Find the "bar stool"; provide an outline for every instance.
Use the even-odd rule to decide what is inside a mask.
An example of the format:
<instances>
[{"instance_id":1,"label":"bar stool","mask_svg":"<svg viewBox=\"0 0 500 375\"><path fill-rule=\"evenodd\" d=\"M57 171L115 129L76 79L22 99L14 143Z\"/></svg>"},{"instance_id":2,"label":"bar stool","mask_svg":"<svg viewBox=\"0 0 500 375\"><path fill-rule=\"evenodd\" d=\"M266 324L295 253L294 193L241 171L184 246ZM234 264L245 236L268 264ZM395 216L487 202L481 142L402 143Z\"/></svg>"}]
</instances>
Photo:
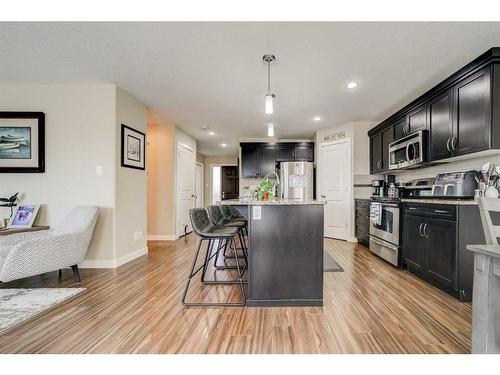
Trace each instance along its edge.
<instances>
[{"instance_id":1,"label":"bar stool","mask_svg":"<svg viewBox=\"0 0 500 375\"><path fill-rule=\"evenodd\" d=\"M246 233L246 234L248 238L248 221L233 207L229 205L221 205L220 208L221 208L221 212L225 220L228 221L236 220L245 222L245 226L244 229Z\"/></svg>"},{"instance_id":2,"label":"bar stool","mask_svg":"<svg viewBox=\"0 0 500 375\"><path fill-rule=\"evenodd\" d=\"M195 306L210 306L214 307L233 306L245 306L246 302L246 296L242 278L244 271L242 272L239 262L238 253L236 249L236 242L234 238L239 232L238 227L220 227L213 225L210 221L207 211L202 208L194 208L189 211L192 228L197 237L195 254L182 299L182 304L188 307ZM186 298L189 288L191 280L200 270L203 270L201 278L205 284L239 284L243 301L239 303L198 303L186 302ZM205 281L204 279L209 261L221 250L220 243L229 244L234 251L236 262L237 276L237 280L223 280L219 281L215 280ZM202 245L203 241L208 241L204 263L199 268L195 270L197 261ZM216 240L218 243L218 250L212 255L213 244Z\"/></svg>"},{"instance_id":3,"label":"bar stool","mask_svg":"<svg viewBox=\"0 0 500 375\"><path fill-rule=\"evenodd\" d=\"M233 227L238 229L238 236L241 246L242 247L236 250L242 250L242 254L245 260L245 266L244 271L246 270L248 265L247 250L246 242L245 238L244 229L247 224L247 220L235 219L226 220L222 213L222 206L216 205L209 205L207 209L209 217L213 224L218 227ZM217 266L218 257L217 253L215 261L215 265L217 269L234 269L234 266ZM223 256L224 255L224 259L231 258L235 257L227 255L227 242L225 243Z\"/></svg>"}]
</instances>

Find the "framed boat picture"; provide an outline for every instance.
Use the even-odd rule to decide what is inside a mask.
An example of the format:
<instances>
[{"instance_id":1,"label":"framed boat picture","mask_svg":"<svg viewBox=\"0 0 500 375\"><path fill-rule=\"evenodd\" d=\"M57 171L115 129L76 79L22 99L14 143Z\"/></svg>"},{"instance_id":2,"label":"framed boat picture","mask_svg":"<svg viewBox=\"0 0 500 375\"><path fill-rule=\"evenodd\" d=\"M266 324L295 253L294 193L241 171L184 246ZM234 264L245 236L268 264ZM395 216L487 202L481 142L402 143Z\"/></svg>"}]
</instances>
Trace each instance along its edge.
<instances>
[{"instance_id":1,"label":"framed boat picture","mask_svg":"<svg viewBox=\"0 0 500 375\"><path fill-rule=\"evenodd\" d=\"M145 170L145 142L146 136L145 134L126 125L122 124L121 127L121 166L136 169Z\"/></svg>"},{"instance_id":2,"label":"framed boat picture","mask_svg":"<svg viewBox=\"0 0 500 375\"><path fill-rule=\"evenodd\" d=\"M0 173L43 173L45 169L45 117L43 112L0 112Z\"/></svg>"}]
</instances>

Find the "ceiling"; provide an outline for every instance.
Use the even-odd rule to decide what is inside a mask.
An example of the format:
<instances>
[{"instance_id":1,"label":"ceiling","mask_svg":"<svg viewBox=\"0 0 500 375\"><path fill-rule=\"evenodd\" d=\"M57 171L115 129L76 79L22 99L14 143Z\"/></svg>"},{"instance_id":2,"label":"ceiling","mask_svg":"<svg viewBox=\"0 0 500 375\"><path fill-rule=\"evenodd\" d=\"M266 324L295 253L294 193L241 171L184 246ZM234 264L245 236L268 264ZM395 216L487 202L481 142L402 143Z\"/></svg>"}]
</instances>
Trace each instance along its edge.
<instances>
[{"instance_id":1,"label":"ceiling","mask_svg":"<svg viewBox=\"0 0 500 375\"><path fill-rule=\"evenodd\" d=\"M278 58L272 67L271 91L276 94L276 106L273 118L277 138L310 138L318 129L350 121L380 121L491 47L500 45L500 23L223 23L0 23L0 83L116 83L149 106L152 111L174 120L177 125L199 140L198 151L210 155L236 155L238 138L262 138L266 136L266 118L263 111L267 72L261 55L271 52ZM349 91L344 85L351 80L359 82L359 87ZM312 120L317 114L323 119L318 122ZM208 130L215 131L215 136L208 136ZM229 147L221 148L220 143L226 143Z\"/></svg>"}]
</instances>

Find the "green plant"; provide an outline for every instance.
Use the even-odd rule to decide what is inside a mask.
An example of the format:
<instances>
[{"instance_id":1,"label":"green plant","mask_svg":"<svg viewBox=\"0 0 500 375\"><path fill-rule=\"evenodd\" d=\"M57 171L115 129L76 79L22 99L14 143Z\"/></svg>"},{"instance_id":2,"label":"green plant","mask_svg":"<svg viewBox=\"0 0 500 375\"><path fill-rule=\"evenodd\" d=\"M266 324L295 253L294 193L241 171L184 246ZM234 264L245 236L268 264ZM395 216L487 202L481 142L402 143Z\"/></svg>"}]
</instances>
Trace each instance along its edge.
<instances>
[{"instance_id":1,"label":"green plant","mask_svg":"<svg viewBox=\"0 0 500 375\"><path fill-rule=\"evenodd\" d=\"M14 215L13 214L13 207L17 206L18 193L15 193L14 195L8 198L0 198L0 207L9 207L11 212L10 216Z\"/></svg>"},{"instance_id":2,"label":"green plant","mask_svg":"<svg viewBox=\"0 0 500 375\"><path fill-rule=\"evenodd\" d=\"M261 181L256 190L256 195L257 199L262 200L264 200L269 199L273 197L273 193L272 193L274 185L270 180L264 179L265 180Z\"/></svg>"}]
</instances>

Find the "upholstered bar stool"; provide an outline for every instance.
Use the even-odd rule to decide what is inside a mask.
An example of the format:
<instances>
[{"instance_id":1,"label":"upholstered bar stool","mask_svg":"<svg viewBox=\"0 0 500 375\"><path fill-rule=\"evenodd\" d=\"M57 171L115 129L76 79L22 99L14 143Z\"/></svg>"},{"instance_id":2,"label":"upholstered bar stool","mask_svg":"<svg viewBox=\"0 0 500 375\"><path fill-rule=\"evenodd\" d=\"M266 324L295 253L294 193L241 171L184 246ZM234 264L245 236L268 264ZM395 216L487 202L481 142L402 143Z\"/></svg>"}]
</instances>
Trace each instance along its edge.
<instances>
[{"instance_id":1,"label":"upholstered bar stool","mask_svg":"<svg viewBox=\"0 0 500 375\"><path fill-rule=\"evenodd\" d=\"M221 205L220 208L221 208L221 212L226 222L235 221L242 221L245 223L244 232L245 230L247 237L248 235L248 221L233 207L229 205Z\"/></svg>"},{"instance_id":2,"label":"upholstered bar stool","mask_svg":"<svg viewBox=\"0 0 500 375\"><path fill-rule=\"evenodd\" d=\"M210 219L215 226L220 227L232 227L238 229L238 235L239 241L241 245L242 254L246 262L244 270L246 270L248 261L247 258L247 249L245 237L244 230L247 224L246 220L234 219L226 220L222 213L222 206L216 205L212 205L207 207L208 214ZM215 264L217 269L234 269L234 266L217 266L218 254L216 255ZM227 241L224 247L224 258L234 258L234 256L227 255ZM220 248L217 250L220 251Z\"/></svg>"},{"instance_id":3,"label":"upholstered bar stool","mask_svg":"<svg viewBox=\"0 0 500 375\"><path fill-rule=\"evenodd\" d=\"M224 227L216 226L212 224L205 209L201 208L194 208L189 211L192 228L197 237L195 254L182 299L182 303L187 307L194 306L210 306L214 307L233 306L245 306L246 302L246 297L242 278L244 271L241 270L235 239L239 232L239 229L235 227ZM201 281L207 284L238 284L241 290L242 302L238 303L214 303L186 302L186 298L192 278L202 269ZM236 262L237 280L214 280L206 281L205 276L208 265L210 261L220 250L220 243L227 243L234 251ZM208 241L206 249L205 259L202 265L196 269L197 261L202 245L203 241ZM219 250L212 254L212 250L216 242Z\"/></svg>"}]
</instances>

